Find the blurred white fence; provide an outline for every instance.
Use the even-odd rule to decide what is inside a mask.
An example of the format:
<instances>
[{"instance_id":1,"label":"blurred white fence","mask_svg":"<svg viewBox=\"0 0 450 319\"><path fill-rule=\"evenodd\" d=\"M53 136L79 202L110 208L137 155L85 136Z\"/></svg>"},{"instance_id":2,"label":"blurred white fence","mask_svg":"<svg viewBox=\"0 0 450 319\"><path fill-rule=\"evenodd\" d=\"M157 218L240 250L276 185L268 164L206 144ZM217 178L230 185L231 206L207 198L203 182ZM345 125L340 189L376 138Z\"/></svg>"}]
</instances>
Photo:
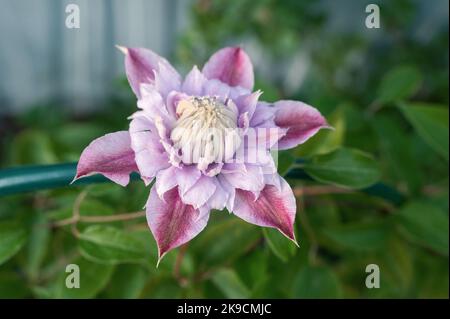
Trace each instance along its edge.
<instances>
[{"instance_id":1,"label":"blurred white fence","mask_svg":"<svg viewBox=\"0 0 450 319\"><path fill-rule=\"evenodd\" d=\"M148 47L163 55L170 54L174 45L176 33L187 24L187 7L191 1L187 0L50 0L0 0L0 113L19 112L28 107L51 100L55 100L78 109L89 107L105 98L113 87L110 83L120 75L124 75L123 56L114 46L116 44ZM68 29L65 25L67 14L65 10L67 5L72 3L78 5L80 10L80 29Z\"/></svg>"}]
</instances>

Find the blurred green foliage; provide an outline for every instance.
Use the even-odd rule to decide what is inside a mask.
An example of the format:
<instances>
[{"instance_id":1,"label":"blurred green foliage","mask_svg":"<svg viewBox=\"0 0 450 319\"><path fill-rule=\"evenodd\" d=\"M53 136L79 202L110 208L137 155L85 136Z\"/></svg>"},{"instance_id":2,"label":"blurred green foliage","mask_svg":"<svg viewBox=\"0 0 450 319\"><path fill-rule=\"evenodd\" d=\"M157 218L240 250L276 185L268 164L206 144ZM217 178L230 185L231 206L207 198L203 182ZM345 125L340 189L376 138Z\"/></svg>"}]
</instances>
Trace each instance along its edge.
<instances>
[{"instance_id":1,"label":"blurred green foliage","mask_svg":"<svg viewBox=\"0 0 450 319\"><path fill-rule=\"evenodd\" d=\"M280 172L285 173L297 164L293 161L297 155L307 159L302 165L316 181L289 180L298 197L298 212L295 226L300 249L275 231L250 225L224 212L213 212L208 227L188 245L169 253L156 269L156 246L143 217L101 223L86 219L75 225L66 223L76 210L81 217L110 216L138 211L145 203L149 190L140 182L131 183L127 188L106 184L10 196L0 199L0 297L73 298L191 298L200 297L253 298L448 298L449 231L448 168L448 24L426 41L418 40L412 31L420 12L420 1L381 1L382 28L377 30L356 29L339 33L327 25L334 13L311 1L251 1L201 0L194 3L191 10L193 25L180 36L175 55L177 63L186 69L194 63L201 65L210 54L224 45L242 43L261 55L262 62L256 64L256 87L264 91L263 99L270 101L282 98L300 99L320 109L335 129L323 131L302 146L280 156ZM114 130L127 129L126 117L136 108L134 98L125 82L116 83L119 94L111 99L103 109L80 118L56 105L36 107L31 111L16 118L1 118L1 163L3 167L30 164L45 164L77 160L81 151L94 138ZM408 196L401 208L352 190L370 185L380 178ZM308 71L298 87L285 81L297 56L306 56ZM65 266L70 263L79 264L81 271L81 289L67 289ZM368 290L365 285L367 264L378 264L381 272L381 288ZM355 1L363 13L365 3Z\"/></svg>"}]
</instances>

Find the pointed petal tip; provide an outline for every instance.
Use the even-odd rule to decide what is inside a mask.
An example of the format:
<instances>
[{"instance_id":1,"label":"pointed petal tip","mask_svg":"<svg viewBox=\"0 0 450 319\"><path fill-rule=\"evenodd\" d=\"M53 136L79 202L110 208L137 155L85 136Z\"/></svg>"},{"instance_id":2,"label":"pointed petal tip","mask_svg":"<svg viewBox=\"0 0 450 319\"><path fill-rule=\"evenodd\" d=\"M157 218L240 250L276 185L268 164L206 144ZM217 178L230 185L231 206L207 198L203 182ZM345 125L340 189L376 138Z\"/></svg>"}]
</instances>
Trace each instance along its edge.
<instances>
[{"instance_id":1,"label":"pointed petal tip","mask_svg":"<svg viewBox=\"0 0 450 319\"><path fill-rule=\"evenodd\" d=\"M129 54L128 53L128 48L123 46L117 45L114 46L125 55Z\"/></svg>"},{"instance_id":2,"label":"pointed petal tip","mask_svg":"<svg viewBox=\"0 0 450 319\"><path fill-rule=\"evenodd\" d=\"M71 182L68 184L71 185L80 178L78 175L79 174L75 175Z\"/></svg>"},{"instance_id":3,"label":"pointed petal tip","mask_svg":"<svg viewBox=\"0 0 450 319\"><path fill-rule=\"evenodd\" d=\"M288 239L292 242L299 248L300 248L295 236L295 234L293 230L289 230L289 231L290 232L286 233L280 229L278 229L280 232L281 233Z\"/></svg>"}]
</instances>

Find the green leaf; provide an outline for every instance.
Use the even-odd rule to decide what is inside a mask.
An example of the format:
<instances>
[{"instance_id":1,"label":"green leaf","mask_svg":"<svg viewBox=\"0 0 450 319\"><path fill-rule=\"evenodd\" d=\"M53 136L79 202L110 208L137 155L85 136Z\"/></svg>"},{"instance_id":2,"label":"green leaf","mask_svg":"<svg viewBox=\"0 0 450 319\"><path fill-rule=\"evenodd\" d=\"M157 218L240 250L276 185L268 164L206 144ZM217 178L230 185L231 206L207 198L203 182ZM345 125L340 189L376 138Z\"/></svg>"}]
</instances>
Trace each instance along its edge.
<instances>
[{"instance_id":1,"label":"green leaf","mask_svg":"<svg viewBox=\"0 0 450 319\"><path fill-rule=\"evenodd\" d=\"M401 103L399 106L405 116L415 129L419 135L429 146L448 160L449 158L449 112L447 107L423 103Z\"/></svg>"},{"instance_id":2,"label":"green leaf","mask_svg":"<svg viewBox=\"0 0 450 319\"><path fill-rule=\"evenodd\" d=\"M445 212L437 206L421 201L415 201L408 204L401 209L399 213L399 221L402 233L411 240L424 246L432 249L444 255L448 256L449 250L449 217L447 212Z\"/></svg>"},{"instance_id":3,"label":"green leaf","mask_svg":"<svg viewBox=\"0 0 450 319\"><path fill-rule=\"evenodd\" d=\"M328 154L317 155L308 160L304 165L305 171L313 178L321 182L353 189L358 189L367 187L378 181L380 176L379 168L377 162L368 154L358 150L345 148L341 148Z\"/></svg>"},{"instance_id":4,"label":"green leaf","mask_svg":"<svg viewBox=\"0 0 450 319\"><path fill-rule=\"evenodd\" d=\"M282 176L286 175L291 168L295 161L295 157L291 155L291 153L287 151L280 151L275 154L277 156L273 157L277 159L277 165L278 173Z\"/></svg>"},{"instance_id":5,"label":"green leaf","mask_svg":"<svg viewBox=\"0 0 450 319\"><path fill-rule=\"evenodd\" d=\"M109 298L126 299L133 299L139 297L147 282L148 278L148 273L145 268L139 265L133 264L125 264L117 266L105 291L105 296Z\"/></svg>"},{"instance_id":6,"label":"green leaf","mask_svg":"<svg viewBox=\"0 0 450 319\"><path fill-rule=\"evenodd\" d=\"M295 150L296 155L301 157L328 153L342 146L344 139L346 127L344 112L344 104L335 110L331 115L327 117L328 122L333 128L332 130L328 129L321 130L315 135Z\"/></svg>"},{"instance_id":7,"label":"green leaf","mask_svg":"<svg viewBox=\"0 0 450 319\"><path fill-rule=\"evenodd\" d=\"M293 293L293 298L303 298L307 299L324 298L340 298L342 294L342 289L338 277L328 268L321 266L316 267L306 266L305 268L301 269L294 280Z\"/></svg>"},{"instance_id":8,"label":"green leaf","mask_svg":"<svg viewBox=\"0 0 450 319\"><path fill-rule=\"evenodd\" d=\"M16 222L6 221L0 223L0 265L8 260L21 250L24 245L26 241L26 233L24 227Z\"/></svg>"},{"instance_id":9,"label":"green leaf","mask_svg":"<svg viewBox=\"0 0 450 319\"><path fill-rule=\"evenodd\" d=\"M17 272L7 271L9 270L0 272L0 299L13 299L26 298L30 296L30 291L28 290L27 283Z\"/></svg>"},{"instance_id":10,"label":"green leaf","mask_svg":"<svg viewBox=\"0 0 450 319\"><path fill-rule=\"evenodd\" d=\"M31 230L29 235L29 239L26 248L26 264L25 269L28 276L32 281L38 277L40 268L43 261L47 253L49 247L49 243L51 238L51 229L48 225L47 215L39 212L32 216L32 225Z\"/></svg>"},{"instance_id":11,"label":"green leaf","mask_svg":"<svg viewBox=\"0 0 450 319\"><path fill-rule=\"evenodd\" d=\"M11 151L12 161L16 164L45 164L54 163L58 161L57 157L54 151L50 137L47 133L37 130L25 130L16 136L14 140L14 146Z\"/></svg>"},{"instance_id":12,"label":"green leaf","mask_svg":"<svg viewBox=\"0 0 450 319\"><path fill-rule=\"evenodd\" d=\"M128 232L109 226L95 225L87 228L80 234L79 241L79 245L81 253L84 257L92 261L112 265L122 263L147 263L155 257L152 254L150 245L144 241L136 233Z\"/></svg>"},{"instance_id":13,"label":"green leaf","mask_svg":"<svg viewBox=\"0 0 450 319\"><path fill-rule=\"evenodd\" d=\"M233 270L229 269L220 269L213 274L211 280L220 291L224 294L226 298L231 298L242 299L249 298L250 294L249 290L243 283L238 276Z\"/></svg>"},{"instance_id":14,"label":"green leaf","mask_svg":"<svg viewBox=\"0 0 450 319\"><path fill-rule=\"evenodd\" d=\"M273 253L284 262L288 261L292 257L296 254L297 248L294 243L281 234L278 230L271 228L264 227L262 230L265 238L268 244Z\"/></svg>"},{"instance_id":15,"label":"green leaf","mask_svg":"<svg viewBox=\"0 0 450 319\"><path fill-rule=\"evenodd\" d=\"M413 145L417 144L416 135L412 135L405 132L404 128L398 124L398 119L384 114L380 114L372 121L372 125L378 137L378 141L381 151L382 163L385 165L383 171L388 181L397 183L406 181L410 195L418 192L421 185L421 171L419 167L419 162L414 155L413 149Z\"/></svg>"},{"instance_id":16,"label":"green leaf","mask_svg":"<svg viewBox=\"0 0 450 319\"><path fill-rule=\"evenodd\" d=\"M378 96L377 101L383 104L398 101L407 98L411 96L417 91L420 86L422 81L422 77L420 71L416 68L412 66L400 66L395 68L390 71L384 76L378 89Z\"/></svg>"},{"instance_id":17,"label":"green leaf","mask_svg":"<svg viewBox=\"0 0 450 319\"><path fill-rule=\"evenodd\" d=\"M360 222L349 224L345 224L327 228L323 230L323 234L341 249L345 249L364 252L379 250L385 246L390 230L389 224L383 221L378 221L376 222Z\"/></svg>"},{"instance_id":18,"label":"green leaf","mask_svg":"<svg viewBox=\"0 0 450 319\"><path fill-rule=\"evenodd\" d=\"M80 284L79 288L68 288L66 285L66 279L71 273L65 272L65 268L62 269L53 288L53 298L82 299L93 298L106 286L113 272L114 268L113 266L94 263L80 257L70 263L75 264L79 266Z\"/></svg>"},{"instance_id":19,"label":"green leaf","mask_svg":"<svg viewBox=\"0 0 450 319\"><path fill-rule=\"evenodd\" d=\"M261 233L257 227L244 222L238 219L234 216L219 216L225 217L223 221L214 220L219 213L212 212L208 226L199 236L190 243L189 250L195 255L195 259L199 262L200 266L208 268L233 262L237 258L242 255L261 238Z\"/></svg>"}]
</instances>

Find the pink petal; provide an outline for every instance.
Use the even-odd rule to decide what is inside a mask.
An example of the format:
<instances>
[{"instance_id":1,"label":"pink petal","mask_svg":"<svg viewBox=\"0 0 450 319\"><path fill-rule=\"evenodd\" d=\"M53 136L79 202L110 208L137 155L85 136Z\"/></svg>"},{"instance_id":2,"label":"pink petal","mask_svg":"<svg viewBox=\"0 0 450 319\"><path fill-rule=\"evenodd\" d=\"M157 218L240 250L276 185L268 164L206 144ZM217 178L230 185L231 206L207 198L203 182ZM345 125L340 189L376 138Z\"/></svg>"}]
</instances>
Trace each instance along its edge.
<instances>
[{"instance_id":1,"label":"pink petal","mask_svg":"<svg viewBox=\"0 0 450 319\"><path fill-rule=\"evenodd\" d=\"M259 97L261 96L262 92L258 90L258 91L252 93L239 96L235 101L235 103L239 110L239 114L248 113L248 118L251 120L255 112Z\"/></svg>"},{"instance_id":2,"label":"pink petal","mask_svg":"<svg viewBox=\"0 0 450 319\"><path fill-rule=\"evenodd\" d=\"M129 174L134 171L138 170L135 161L135 154L131 147L130 135L128 131L121 131L108 134L94 140L85 148L80 157L77 167L77 172L74 181L82 177L94 174L99 173L120 185L125 186L128 184L130 179Z\"/></svg>"},{"instance_id":3,"label":"pink petal","mask_svg":"<svg viewBox=\"0 0 450 319\"><path fill-rule=\"evenodd\" d=\"M216 189L213 195L209 198L208 202L208 206L213 209L221 210L224 209L227 204L228 199L229 195L227 191L223 188L219 181L216 178Z\"/></svg>"},{"instance_id":4,"label":"pink petal","mask_svg":"<svg viewBox=\"0 0 450 319\"><path fill-rule=\"evenodd\" d=\"M318 132L321 128L330 128L325 119L318 110L304 103L296 101L285 100L276 102L274 106L276 109L275 120L274 118L275 124L279 127L288 129L286 135L279 140L278 144L278 148L282 150L292 148L303 143Z\"/></svg>"},{"instance_id":5,"label":"pink petal","mask_svg":"<svg viewBox=\"0 0 450 319\"><path fill-rule=\"evenodd\" d=\"M294 223L296 211L296 204L294 195L288 183L280 177L280 188L273 185L266 185L256 200L253 193L240 189L236 189L235 202L233 213L247 222L260 226L276 228L284 235L296 243L293 225Z\"/></svg>"},{"instance_id":6,"label":"pink petal","mask_svg":"<svg viewBox=\"0 0 450 319\"><path fill-rule=\"evenodd\" d=\"M189 241L203 230L207 223L209 217L208 213L200 215L200 211L189 205L183 203L178 193L178 187L174 188L164 194L164 200L160 199L154 187L153 187L150 194L146 207L147 222L156 241L158 246L158 264L167 252Z\"/></svg>"},{"instance_id":7,"label":"pink petal","mask_svg":"<svg viewBox=\"0 0 450 319\"><path fill-rule=\"evenodd\" d=\"M181 168L177 168L174 178L178 179L177 180L177 184L179 187L179 191L182 197L188 191L198 182L202 175L195 165L186 165Z\"/></svg>"},{"instance_id":8,"label":"pink petal","mask_svg":"<svg viewBox=\"0 0 450 319\"><path fill-rule=\"evenodd\" d=\"M159 171L170 166L169 160L164 148L160 142L159 136L155 132L150 130L153 126L149 119L143 117L139 117L131 120L130 127L131 147L135 153L135 160L140 173L147 185Z\"/></svg>"},{"instance_id":9,"label":"pink petal","mask_svg":"<svg viewBox=\"0 0 450 319\"><path fill-rule=\"evenodd\" d=\"M169 167L169 168L162 170L157 174L156 179L155 185L152 189L156 189L157 193L158 194L160 198L164 198L164 194L168 191L176 186L177 186L177 182L176 178L177 168L173 166Z\"/></svg>"},{"instance_id":10,"label":"pink petal","mask_svg":"<svg viewBox=\"0 0 450 319\"><path fill-rule=\"evenodd\" d=\"M253 127L273 127L274 125L275 111L276 109L268 103L266 102L258 102L256 108L255 106L255 111L252 118L249 124Z\"/></svg>"},{"instance_id":11,"label":"pink petal","mask_svg":"<svg viewBox=\"0 0 450 319\"><path fill-rule=\"evenodd\" d=\"M166 107L168 111L172 118L177 119L176 110L177 107L179 102L184 99L188 99L189 97L190 96L184 93L181 93L177 91L172 91L167 95L166 102Z\"/></svg>"},{"instance_id":12,"label":"pink petal","mask_svg":"<svg viewBox=\"0 0 450 319\"><path fill-rule=\"evenodd\" d=\"M215 177L210 177L202 175L193 186L190 187L186 192L182 193L180 192L181 197L184 203L189 204L194 206L194 208L198 208L204 205L210 198L214 193L216 189Z\"/></svg>"},{"instance_id":13,"label":"pink petal","mask_svg":"<svg viewBox=\"0 0 450 319\"><path fill-rule=\"evenodd\" d=\"M203 91L204 95L214 96L218 96L222 98L224 100L229 97L231 88L228 84L224 83L219 80L215 79L212 79L207 81L204 85L204 87Z\"/></svg>"},{"instance_id":14,"label":"pink petal","mask_svg":"<svg viewBox=\"0 0 450 319\"><path fill-rule=\"evenodd\" d=\"M201 96L203 92L203 87L207 80L205 76L201 73L197 67L198 66L194 66L190 72L187 75L182 85L182 91L190 95L197 96Z\"/></svg>"},{"instance_id":15,"label":"pink petal","mask_svg":"<svg viewBox=\"0 0 450 319\"><path fill-rule=\"evenodd\" d=\"M125 67L128 80L133 91L138 98L142 97L140 89L141 84L146 83L154 84L155 78L155 71L159 71L159 66L163 65L173 78L179 78L177 71L171 66L169 62L152 51L144 48L132 48L118 47L125 55Z\"/></svg>"},{"instance_id":16,"label":"pink petal","mask_svg":"<svg viewBox=\"0 0 450 319\"><path fill-rule=\"evenodd\" d=\"M193 165L185 166L179 168L172 166L159 172L157 176L155 185L160 198L163 198L164 193L176 186L178 186L179 191L182 196L189 190L197 183L201 176L201 172Z\"/></svg>"},{"instance_id":17,"label":"pink petal","mask_svg":"<svg viewBox=\"0 0 450 319\"><path fill-rule=\"evenodd\" d=\"M213 54L203 68L202 73L209 79L217 79L231 86L239 86L251 90L254 84L254 80L253 67L249 57L241 47L226 47Z\"/></svg>"},{"instance_id":18,"label":"pink petal","mask_svg":"<svg viewBox=\"0 0 450 319\"><path fill-rule=\"evenodd\" d=\"M155 87L161 94L165 99L171 91L179 91L181 86L181 78L178 73L174 70L170 64L163 63L160 61L158 65L158 69L155 72Z\"/></svg>"},{"instance_id":19,"label":"pink petal","mask_svg":"<svg viewBox=\"0 0 450 319\"><path fill-rule=\"evenodd\" d=\"M255 194L262 190L264 186L264 178L263 173L260 167L255 165L246 165L246 172L238 171L230 173L224 173L223 176L226 181L235 188L237 188L253 192Z\"/></svg>"},{"instance_id":20,"label":"pink petal","mask_svg":"<svg viewBox=\"0 0 450 319\"><path fill-rule=\"evenodd\" d=\"M138 108L142 109L145 113L148 118L154 119L158 116L162 118L164 122L170 125L174 125L175 118L169 114L165 104L163 98L159 92L153 87L148 87L150 86L143 85L141 91L141 97L137 103Z\"/></svg>"}]
</instances>

